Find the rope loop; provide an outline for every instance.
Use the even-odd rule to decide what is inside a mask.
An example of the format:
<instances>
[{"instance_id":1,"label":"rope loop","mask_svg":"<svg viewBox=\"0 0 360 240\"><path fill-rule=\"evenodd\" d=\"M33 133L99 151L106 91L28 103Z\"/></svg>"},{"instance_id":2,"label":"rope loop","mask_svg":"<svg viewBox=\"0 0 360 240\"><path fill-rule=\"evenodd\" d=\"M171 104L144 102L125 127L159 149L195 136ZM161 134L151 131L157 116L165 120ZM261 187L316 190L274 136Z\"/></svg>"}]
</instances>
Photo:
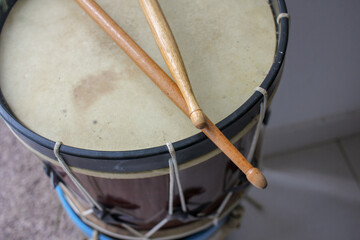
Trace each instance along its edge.
<instances>
[{"instance_id":1,"label":"rope loop","mask_svg":"<svg viewBox=\"0 0 360 240\"><path fill-rule=\"evenodd\" d=\"M247 156L248 161L251 162L253 158L253 156L255 152L256 145L258 141L258 138L260 134L261 126L263 122L265 115L266 111L268 94L266 90L265 89L260 87L256 87L255 90L255 91L260 92L263 96L263 101L260 105L260 114L259 118L254 135L252 141L249 152Z\"/></svg>"},{"instance_id":2,"label":"rope loop","mask_svg":"<svg viewBox=\"0 0 360 240\"><path fill-rule=\"evenodd\" d=\"M277 16L277 20L276 18L278 24L280 24L281 17L282 18L288 18L289 20L290 16L288 13L281 13Z\"/></svg>"},{"instance_id":3,"label":"rope loop","mask_svg":"<svg viewBox=\"0 0 360 240\"><path fill-rule=\"evenodd\" d=\"M69 177L75 185L83 195L88 202L90 204L94 207L103 212L104 211L101 205L94 199L92 197L88 192L83 186L77 178L72 172L70 168L67 164L63 158L60 153L60 148L62 144L63 143L59 141L55 143L53 151L55 156L61 167L64 171Z\"/></svg>"}]
</instances>

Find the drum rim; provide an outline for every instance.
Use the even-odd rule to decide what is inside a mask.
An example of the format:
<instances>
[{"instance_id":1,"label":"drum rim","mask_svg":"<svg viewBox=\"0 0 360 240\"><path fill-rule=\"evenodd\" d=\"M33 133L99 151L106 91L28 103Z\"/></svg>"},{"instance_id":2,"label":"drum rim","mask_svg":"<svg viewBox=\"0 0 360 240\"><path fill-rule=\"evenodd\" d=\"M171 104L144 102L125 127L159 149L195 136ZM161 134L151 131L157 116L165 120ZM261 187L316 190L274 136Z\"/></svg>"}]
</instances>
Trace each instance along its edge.
<instances>
[{"instance_id":1,"label":"drum rim","mask_svg":"<svg viewBox=\"0 0 360 240\"><path fill-rule=\"evenodd\" d=\"M166 153L168 150L165 145L143 149L120 151L104 151L85 149L65 145L61 145L60 152L64 154L92 159L98 159L117 160L126 159L128 160L148 157ZM289 25L289 21L287 18L283 18L279 24L275 23L277 30L277 48L274 57L274 61L268 73L260 86L265 89L268 90L276 80L283 66L288 42ZM0 87L0 115L10 127L28 139L45 148L51 150L54 148L55 142L39 135L26 127L12 114ZM261 100L262 96L259 92L255 92L245 103L238 108L231 114L215 125L222 131L234 122L244 116L255 105ZM201 132L189 137L173 143L175 150L185 149L190 146L201 142L207 139L205 135ZM7 2L9 6L7 10L0 19L0 35L6 19L13 6L18 0L11 0ZM279 13L287 13L287 10L285 0L277 0ZM274 19L276 16L274 6L270 4L273 11ZM281 27L281 31L278 30Z\"/></svg>"}]
</instances>

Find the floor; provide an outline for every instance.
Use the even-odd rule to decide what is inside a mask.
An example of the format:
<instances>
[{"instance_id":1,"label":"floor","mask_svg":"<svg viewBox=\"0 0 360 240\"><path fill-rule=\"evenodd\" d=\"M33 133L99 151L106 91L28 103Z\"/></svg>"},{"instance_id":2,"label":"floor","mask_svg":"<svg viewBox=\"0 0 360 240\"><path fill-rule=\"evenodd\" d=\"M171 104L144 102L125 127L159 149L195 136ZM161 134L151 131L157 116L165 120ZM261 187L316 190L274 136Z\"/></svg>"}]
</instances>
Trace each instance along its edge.
<instances>
[{"instance_id":1,"label":"floor","mask_svg":"<svg viewBox=\"0 0 360 240\"><path fill-rule=\"evenodd\" d=\"M342 239L351 240L360 239L360 158L360 133L348 137L293 151L265 157L262 166L263 170L269 181L269 187L265 190L250 189L247 196L242 203L245 208L245 214L240 228L229 235L228 240L251 239L303 240L320 239L334 240ZM14 138L1 119L0 121L0 233L1 239L15 240L28 239L83 239L78 231L73 225L60 205L55 192L51 187L50 182L43 172L37 159Z\"/></svg>"},{"instance_id":2,"label":"floor","mask_svg":"<svg viewBox=\"0 0 360 240\"><path fill-rule=\"evenodd\" d=\"M279 154L265 158L262 165L269 182L269 187L265 190L251 189L243 204L245 211L241 227L230 235L228 240L242 239L251 240L259 239L304 240L317 240L321 239L334 240L344 239L349 240L360 240L360 134L359 134L294 151Z\"/></svg>"},{"instance_id":3,"label":"floor","mask_svg":"<svg viewBox=\"0 0 360 240\"><path fill-rule=\"evenodd\" d=\"M24 239L31 240L43 240L47 239L52 240L77 239L81 239L78 231L70 221L60 204L55 191L53 190L49 180L44 173L40 164L36 157L31 154L12 134L0 118L0 239L15 240L20 240Z\"/></svg>"}]
</instances>

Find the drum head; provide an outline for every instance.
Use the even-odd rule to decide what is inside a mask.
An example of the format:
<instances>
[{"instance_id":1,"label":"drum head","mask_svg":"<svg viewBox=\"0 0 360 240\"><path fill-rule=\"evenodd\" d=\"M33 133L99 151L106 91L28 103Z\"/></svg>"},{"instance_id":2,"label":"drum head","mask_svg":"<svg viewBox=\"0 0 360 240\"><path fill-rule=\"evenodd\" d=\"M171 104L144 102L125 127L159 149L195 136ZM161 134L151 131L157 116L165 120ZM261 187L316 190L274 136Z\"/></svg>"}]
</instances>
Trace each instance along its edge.
<instances>
[{"instance_id":1,"label":"drum head","mask_svg":"<svg viewBox=\"0 0 360 240\"><path fill-rule=\"evenodd\" d=\"M179 111L141 71L83 11L73 0L59 1L34 0L30 1L8 1L6 10L2 16L2 23L7 19L1 33L0 56L1 115L19 136L37 151L51 158L55 141L63 141L61 152L66 155L70 165L81 168L94 169L100 164L103 171L141 171L166 167L167 151L165 142L173 142L176 150L182 152L179 162L183 163L214 149L214 145L195 129L185 115ZM232 0L220 5L215 1L175 1L160 1L178 43L196 96L205 113L230 138L247 128L258 113L262 94L254 93L254 88L261 85L272 95L276 86L286 44L277 50L276 26L271 6L264 0ZM137 1L128 0L118 1L102 0L98 2L161 67L168 72ZM114 168L119 164L117 160L122 160L122 169ZM116 160L112 162L98 161L100 159ZM129 161L140 158L147 162Z\"/></svg>"},{"instance_id":2,"label":"drum head","mask_svg":"<svg viewBox=\"0 0 360 240\"><path fill-rule=\"evenodd\" d=\"M0 54L0 84L5 98L15 116L28 128L45 138L78 148L105 151L124 151L150 148L163 145L167 142L177 142L200 132L195 128L184 114L163 94L141 70L84 12L73 0L34 0L17 2L8 18L1 35ZM195 94L203 110L214 123L218 123L230 115L250 98L255 88L263 82L273 63L276 46L276 32L272 13L267 1L239 0L230 0L225 4L217 4L217 0L195 1L173 1L159 1L176 37ZM170 75L158 49L138 2L131 0L123 1L102 0L98 2L131 37Z\"/></svg>"}]
</instances>

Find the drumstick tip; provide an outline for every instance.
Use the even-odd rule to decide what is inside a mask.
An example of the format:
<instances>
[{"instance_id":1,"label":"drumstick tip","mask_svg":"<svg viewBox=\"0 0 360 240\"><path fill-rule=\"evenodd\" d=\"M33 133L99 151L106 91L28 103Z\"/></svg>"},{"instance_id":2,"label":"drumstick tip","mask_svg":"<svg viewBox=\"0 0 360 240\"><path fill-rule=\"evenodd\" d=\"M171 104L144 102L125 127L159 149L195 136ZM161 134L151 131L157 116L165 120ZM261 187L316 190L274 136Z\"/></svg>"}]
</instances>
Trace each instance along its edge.
<instances>
[{"instance_id":1,"label":"drumstick tip","mask_svg":"<svg viewBox=\"0 0 360 240\"><path fill-rule=\"evenodd\" d=\"M265 177L258 168L251 168L251 169L247 171L246 176L249 182L256 187L260 189L263 189L267 187L267 181Z\"/></svg>"},{"instance_id":2,"label":"drumstick tip","mask_svg":"<svg viewBox=\"0 0 360 240\"><path fill-rule=\"evenodd\" d=\"M204 114L201 109L200 109L193 111L190 116L190 118L193 124L196 128L201 129L205 128L206 124L206 120Z\"/></svg>"}]
</instances>

